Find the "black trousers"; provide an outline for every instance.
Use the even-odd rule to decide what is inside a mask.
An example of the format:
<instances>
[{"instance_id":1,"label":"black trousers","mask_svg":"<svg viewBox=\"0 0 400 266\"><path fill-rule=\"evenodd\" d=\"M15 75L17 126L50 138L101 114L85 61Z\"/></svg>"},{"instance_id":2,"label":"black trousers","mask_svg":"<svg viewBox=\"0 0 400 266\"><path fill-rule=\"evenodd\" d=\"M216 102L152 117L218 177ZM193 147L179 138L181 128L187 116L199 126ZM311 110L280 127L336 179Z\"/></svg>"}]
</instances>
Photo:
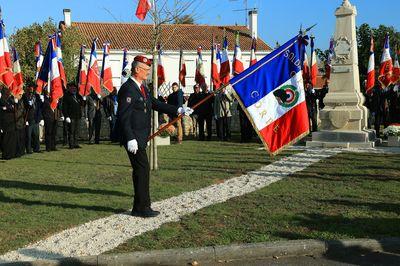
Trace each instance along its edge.
<instances>
[{"instance_id":1,"label":"black trousers","mask_svg":"<svg viewBox=\"0 0 400 266\"><path fill-rule=\"evenodd\" d=\"M72 148L77 147L78 145L78 141L77 139L79 135L79 127L80 119L72 119L71 117L71 123L68 124L68 139L69 147Z\"/></svg>"},{"instance_id":2,"label":"black trousers","mask_svg":"<svg viewBox=\"0 0 400 266\"><path fill-rule=\"evenodd\" d=\"M24 128L17 129L16 134L17 132L17 144L16 153L16 157L20 157L24 155L25 153L26 143L26 137L25 135L26 127Z\"/></svg>"},{"instance_id":3,"label":"black trousers","mask_svg":"<svg viewBox=\"0 0 400 266\"><path fill-rule=\"evenodd\" d=\"M241 140L242 143L249 142L252 140L253 132L253 128L251 124L251 123L246 115L243 111L240 111L239 114L240 122Z\"/></svg>"},{"instance_id":4,"label":"black trousers","mask_svg":"<svg viewBox=\"0 0 400 266\"><path fill-rule=\"evenodd\" d=\"M317 116L317 111L312 111L314 112L309 112L309 126L312 131L313 132L314 132L318 131Z\"/></svg>"},{"instance_id":5,"label":"black trousers","mask_svg":"<svg viewBox=\"0 0 400 266\"><path fill-rule=\"evenodd\" d=\"M204 128L204 124L206 121L207 133L207 139L209 140L211 139L212 131L212 116L211 114L209 115L198 115L199 136L199 140L203 140L205 139Z\"/></svg>"},{"instance_id":6,"label":"black trousers","mask_svg":"<svg viewBox=\"0 0 400 266\"><path fill-rule=\"evenodd\" d=\"M96 111L95 115L93 119L89 119L89 141L90 143L93 137L93 132L94 134L94 140L96 144L98 144L100 139L101 120L101 111Z\"/></svg>"},{"instance_id":7,"label":"black trousers","mask_svg":"<svg viewBox=\"0 0 400 266\"><path fill-rule=\"evenodd\" d=\"M68 135L68 129L69 125L68 124L64 119L63 124L63 145L67 145Z\"/></svg>"},{"instance_id":8,"label":"black trousers","mask_svg":"<svg viewBox=\"0 0 400 266\"><path fill-rule=\"evenodd\" d=\"M7 160L11 159L16 157L17 149L17 138L18 138L16 130L12 130L8 131L4 131L3 135L2 146L2 159Z\"/></svg>"},{"instance_id":9,"label":"black trousers","mask_svg":"<svg viewBox=\"0 0 400 266\"><path fill-rule=\"evenodd\" d=\"M150 171L149 161L147 156L146 149L139 149L136 154L130 153L132 152L127 151L130 161L133 170L132 175L134 194L133 207L132 211L143 211L151 207L149 187Z\"/></svg>"},{"instance_id":10,"label":"black trousers","mask_svg":"<svg viewBox=\"0 0 400 266\"><path fill-rule=\"evenodd\" d=\"M45 139L46 151L52 151L56 150L56 143L57 125L57 120L45 120Z\"/></svg>"},{"instance_id":11,"label":"black trousers","mask_svg":"<svg viewBox=\"0 0 400 266\"><path fill-rule=\"evenodd\" d=\"M217 119L217 123L219 126L217 127L219 131L219 139L222 140L230 140L231 136L230 125L231 121L231 117L221 117Z\"/></svg>"},{"instance_id":12,"label":"black trousers","mask_svg":"<svg viewBox=\"0 0 400 266\"><path fill-rule=\"evenodd\" d=\"M34 152L39 152L40 150L39 131L39 124L37 123L31 123L33 124L28 124L30 125L26 127L26 151L27 153L31 153L32 151L32 147Z\"/></svg>"},{"instance_id":13,"label":"black trousers","mask_svg":"<svg viewBox=\"0 0 400 266\"><path fill-rule=\"evenodd\" d=\"M110 131L110 135L109 137L111 142L116 142L118 141L116 125L116 116L112 116L111 115L112 119L113 120L109 121Z\"/></svg>"}]
</instances>

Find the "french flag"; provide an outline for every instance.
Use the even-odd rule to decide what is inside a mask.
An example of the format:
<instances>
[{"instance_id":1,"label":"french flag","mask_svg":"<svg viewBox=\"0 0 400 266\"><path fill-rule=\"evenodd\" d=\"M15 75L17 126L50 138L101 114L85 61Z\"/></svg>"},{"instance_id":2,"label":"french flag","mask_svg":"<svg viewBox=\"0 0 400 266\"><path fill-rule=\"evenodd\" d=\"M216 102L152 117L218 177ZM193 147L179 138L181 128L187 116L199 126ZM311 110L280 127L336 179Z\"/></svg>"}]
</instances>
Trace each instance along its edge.
<instances>
[{"instance_id":1,"label":"french flag","mask_svg":"<svg viewBox=\"0 0 400 266\"><path fill-rule=\"evenodd\" d=\"M398 57L399 51L396 51L394 61L392 77L392 82L393 84L397 84L399 82L400 76L400 67Z\"/></svg>"},{"instance_id":2,"label":"french flag","mask_svg":"<svg viewBox=\"0 0 400 266\"><path fill-rule=\"evenodd\" d=\"M19 60L19 56L15 48L15 47L12 48L13 58L13 69L14 83L12 91L13 96L14 95L18 95L22 93L23 91L23 78Z\"/></svg>"},{"instance_id":3,"label":"french flag","mask_svg":"<svg viewBox=\"0 0 400 266\"><path fill-rule=\"evenodd\" d=\"M256 48L257 40L254 36L252 39L251 51L250 62L250 66L254 65L257 61L256 52Z\"/></svg>"},{"instance_id":4,"label":"french flag","mask_svg":"<svg viewBox=\"0 0 400 266\"><path fill-rule=\"evenodd\" d=\"M179 78L180 84L184 87L186 87L186 79L185 81L186 75L186 65L184 56L183 51L184 50L180 49L180 57Z\"/></svg>"},{"instance_id":5,"label":"french flag","mask_svg":"<svg viewBox=\"0 0 400 266\"><path fill-rule=\"evenodd\" d=\"M42 81L38 79L39 74L44 60L42 47L40 41L39 41L35 43L34 49L34 53L36 65L36 69L35 80L37 86L36 88L36 92L41 95L43 88L44 85Z\"/></svg>"},{"instance_id":6,"label":"french flag","mask_svg":"<svg viewBox=\"0 0 400 266\"><path fill-rule=\"evenodd\" d=\"M142 21L144 20L146 16L148 11L150 10L152 6L149 0L139 0L138 5L136 11L136 16Z\"/></svg>"},{"instance_id":7,"label":"french flag","mask_svg":"<svg viewBox=\"0 0 400 266\"><path fill-rule=\"evenodd\" d=\"M129 65L128 58L128 54L127 56L128 51L127 48L124 48L123 51L122 72L121 79L121 85L125 83L128 80L129 76L129 68L128 63Z\"/></svg>"},{"instance_id":8,"label":"french flag","mask_svg":"<svg viewBox=\"0 0 400 266\"><path fill-rule=\"evenodd\" d=\"M10 90L11 90L14 82L14 79L12 71L12 64L10 55L9 48L5 32L5 27L3 21L4 20L0 20L0 82Z\"/></svg>"},{"instance_id":9,"label":"french flag","mask_svg":"<svg viewBox=\"0 0 400 266\"><path fill-rule=\"evenodd\" d=\"M235 42L235 46L233 62L233 67L232 65L233 71L233 75L236 75L240 73L244 70L244 67L242 58L242 54L239 41L239 32L237 32L235 37L236 41Z\"/></svg>"},{"instance_id":10,"label":"french flag","mask_svg":"<svg viewBox=\"0 0 400 266\"><path fill-rule=\"evenodd\" d=\"M375 65L374 46L374 40L372 36L371 37L370 54L369 58L368 67L367 77L366 88L366 93L370 95L375 85Z\"/></svg>"},{"instance_id":11,"label":"french flag","mask_svg":"<svg viewBox=\"0 0 400 266\"><path fill-rule=\"evenodd\" d=\"M392 80L392 76L393 64L392 59L390 53L389 36L390 35L386 34L384 47L381 59L381 61L378 80L379 80L382 87L382 88L386 88L387 87L391 84Z\"/></svg>"},{"instance_id":12,"label":"french flag","mask_svg":"<svg viewBox=\"0 0 400 266\"><path fill-rule=\"evenodd\" d=\"M67 85L67 81L64 67L63 63L62 50L61 38L60 40L61 33L59 32L57 33L55 33L55 46L57 57L58 64L59 68L60 76L64 87L65 89Z\"/></svg>"},{"instance_id":13,"label":"french flag","mask_svg":"<svg viewBox=\"0 0 400 266\"><path fill-rule=\"evenodd\" d=\"M85 88L83 97L84 96L88 96L90 93L90 89L92 88L96 94L100 95L101 91L101 88L99 70L97 60L96 44L97 38L93 40L90 57L89 62L87 78L87 82Z\"/></svg>"},{"instance_id":14,"label":"french flag","mask_svg":"<svg viewBox=\"0 0 400 266\"><path fill-rule=\"evenodd\" d=\"M290 145L303 137L309 133L309 121L305 98L305 94L302 75L302 56L305 46L301 36L296 36L263 58L255 64L231 79L230 84L232 85L234 93L240 104L250 120L255 127L256 131L263 142L268 152L273 155L282 150L286 145Z\"/></svg>"},{"instance_id":15,"label":"french flag","mask_svg":"<svg viewBox=\"0 0 400 266\"><path fill-rule=\"evenodd\" d=\"M113 90L113 88L112 73L111 66L109 58L110 50L110 42L109 44L108 42L103 44L103 59L102 63L101 76L102 86L108 90L110 92L114 91Z\"/></svg>"},{"instance_id":16,"label":"french flag","mask_svg":"<svg viewBox=\"0 0 400 266\"><path fill-rule=\"evenodd\" d=\"M311 49L311 59L310 76L310 80L313 87L315 87L317 82L317 77L318 71L317 60L315 51L314 46L314 37L312 37L311 40L311 45L310 43Z\"/></svg>"},{"instance_id":17,"label":"french flag","mask_svg":"<svg viewBox=\"0 0 400 266\"><path fill-rule=\"evenodd\" d=\"M158 62L157 69L158 85L158 89L165 81L165 73L164 68L162 62L162 58L161 56L163 52L160 45L158 45Z\"/></svg>"},{"instance_id":18,"label":"french flag","mask_svg":"<svg viewBox=\"0 0 400 266\"><path fill-rule=\"evenodd\" d=\"M327 61L325 67L325 76L327 80L330 80L331 71L332 67L332 62L334 51L334 40L332 37L330 40L328 56Z\"/></svg>"},{"instance_id":19,"label":"french flag","mask_svg":"<svg viewBox=\"0 0 400 266\"><path fill-rule=\"evenodd\" d=\"M303 66L302 68L303 72L302 74L304 82L310 82L310 69L308 63L308 57L306 51L306 49L304 49L303 62Z\"/></svg>"},{"instance_id":20,"label":"french flag","mask_svg":"<svg viewBox=\"0 0 400 266\"><path fill-rule=\"evenodd\" d=\"M211 76L213 87L214 90L219 89L219 88L221 84L219 73L219 68L218 55L217 50L218 52L218 48L216 44L215 45L213 40L213 44L211 49L212 51L211 70Z\"/></svg>"},{"instance_id":21,"label":"french flag","mask_svg":"<svg viewBox=\"0 0 400 266\"><path fill-rule=\"evenodd\" d=\"M57 108L59 99L63 96L63 87L59 69L58 58L57 56L55 36L52 36L49 41L48 46L46 51L41 69L38 77L38 81L40 80L43 84L47 83L48 87L47 88L49 92L50 98L50 105L53 111Z\"/></svg>"},{"instance_id":22,"label":"french flag","mask_svg":"<svg viewBox=\"0 0 400 266\"><path fill-rule=\"evenodd\" d=\"M230 80L230 64L228 52L228 44L227 37L224 37L223 45L223 49L221 54L220 73L220 79L223 84L228 84Z\"/></svg>"},{"instance_id":23,"label":"french flag","mask_svg":"<svg viewBox=\"0 0 400 266\"><path fill-rule=\"evenodd\" d=\"M202 48L200 45L197 50L198 57L196 61L196 68L195 79L196 83L201 84L199 85L205 84L205 75L203 63L202 56Z\"/></svg>"},{"instance_id":24,"label":"french flag","mask_svg":"<svg viewBox=\"0 0 400 266\"><path fill-rule=\"evenodd\" d=\"M81 96L85 96L85 91L87 79L87 77L88 63L85 54L86 46L84 45L82 45L80 51L80 56L78 70L78 85L79 93Z\"/></svg>"}]
</instances>

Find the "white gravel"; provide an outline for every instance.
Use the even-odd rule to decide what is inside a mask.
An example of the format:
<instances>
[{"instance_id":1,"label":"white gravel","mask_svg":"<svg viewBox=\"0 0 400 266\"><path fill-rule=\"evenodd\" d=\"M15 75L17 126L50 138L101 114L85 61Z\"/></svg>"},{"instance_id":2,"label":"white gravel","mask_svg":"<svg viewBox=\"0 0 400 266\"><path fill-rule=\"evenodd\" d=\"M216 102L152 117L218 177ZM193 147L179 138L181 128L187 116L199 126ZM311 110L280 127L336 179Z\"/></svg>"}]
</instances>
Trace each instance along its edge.
<instances>
[{"instance_id":1,"label":"white gravel","mask_svg":"<svg viewBox=\"0 0 400 266\"><path fill-rule=\"evenodd\" d=\"M19 261L31 261L39 259L53 259L63 257L98 255L112 249L134 237L158 228L165 223L177 221L183 216L194 212L200 209L255 191L280 180L291 174L300 171L321 160L341 152L341 150L309 150L287 157L242 176L227 180L223 183L210 186L196 191L186 192L178 196L151 204L153 208L162 211L158 217L145 219L129 216L127 212L92 221L87 223L61 232L38 242L0 256L0 262Z\"/></svg>"}]
</instances>

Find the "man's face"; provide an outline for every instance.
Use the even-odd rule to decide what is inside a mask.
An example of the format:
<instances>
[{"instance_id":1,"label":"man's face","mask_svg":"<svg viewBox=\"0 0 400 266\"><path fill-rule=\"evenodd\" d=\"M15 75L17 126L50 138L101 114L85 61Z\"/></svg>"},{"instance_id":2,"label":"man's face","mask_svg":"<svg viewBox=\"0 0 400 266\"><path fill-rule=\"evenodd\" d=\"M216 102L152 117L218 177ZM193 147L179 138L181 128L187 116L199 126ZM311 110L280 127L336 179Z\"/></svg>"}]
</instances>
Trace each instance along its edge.
<instances>
[{"instance_id":1,"label":"man's face","mask_svg":"<svg viewBox=\"0 0 400 266\"><path fill-rule=\"evenodd\" d=\"M136 70L135 77L138 81L142 81L147 80L148 76L150 72L150 67L148 65L141 63L139 63L135 68Z\"/></svg>"},{"instance_id":2,"label":"man's face","mask_svg":"<svg viewBox=\"0 0 400 266\"><path fill-rule=\"evenodd\" d=\"M173 85L172 88L173 92L176 92L178 90L178 86L177 85Z\"/></svg>"},{"instance_id":3,"label":"man's face","mask_svg":"<svg viewBox=\"0 0 400 266\"><path fill-rule=\"evenodd\" d=\"M194 88L194 92L197 93L201 92L200 91L200 90L199 86L195 86Z\"/></svg>"}]
</instances>

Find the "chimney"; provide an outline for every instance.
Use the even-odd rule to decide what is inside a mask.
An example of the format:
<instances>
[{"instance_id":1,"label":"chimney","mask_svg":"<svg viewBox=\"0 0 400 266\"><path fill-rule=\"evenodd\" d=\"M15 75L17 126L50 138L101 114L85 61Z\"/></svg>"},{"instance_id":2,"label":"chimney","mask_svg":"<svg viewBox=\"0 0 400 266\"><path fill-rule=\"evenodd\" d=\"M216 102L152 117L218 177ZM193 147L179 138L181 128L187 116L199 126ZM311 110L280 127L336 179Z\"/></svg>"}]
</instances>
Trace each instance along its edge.
<instances>
[{"instance_id":1,"label":"chimney","mask_svg":"<svg viewBox=\"0 0 400 266\"><path fill-rule=\"evenodd\" d=\"M71 27L71 10L69 9L63 9L64 17L65 26L67 27Z\"/></svg>"},{"instance_id":2,"label":"chimney","mask_svg":"<svg viewBox=\"0 0 400 266\"><path fill-rule=\"evenodd\" d=\"M254 9L250 10L248 14L249 14L249 28L253 37L257 38L258 36L258 16L257 9Z\"/></svg>"}]
</instances>

